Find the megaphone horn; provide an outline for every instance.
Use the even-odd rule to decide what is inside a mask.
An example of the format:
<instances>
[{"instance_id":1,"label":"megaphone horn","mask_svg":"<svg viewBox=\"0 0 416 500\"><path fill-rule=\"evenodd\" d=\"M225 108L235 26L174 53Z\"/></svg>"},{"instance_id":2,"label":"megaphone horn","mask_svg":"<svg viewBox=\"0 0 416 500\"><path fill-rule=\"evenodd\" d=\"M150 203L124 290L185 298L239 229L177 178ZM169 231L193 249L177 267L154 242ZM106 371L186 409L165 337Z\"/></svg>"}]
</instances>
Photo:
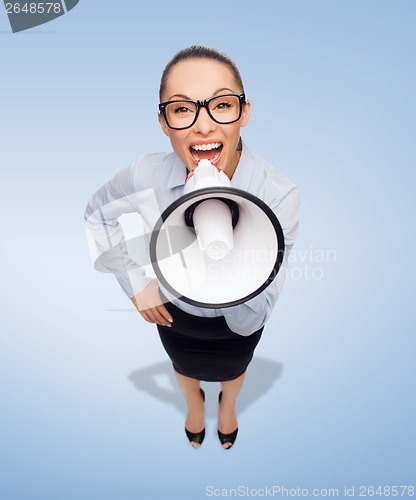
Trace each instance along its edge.
<instances>
[{"instance_id":1,"label":"megaphone horn","mask_svg":"<svg viewBox=\"0 0 416 500\"><path fill-rule=\"evenodd\" d=\"M231 182L223 172L218 170L207 160L202 159L185 184L185 194L166 209L159 219L152 233L150 244L150 256L154 271L162 287L176 298L196 306L210 308L218 308L234 306L253 298L267 287L277 275L283 260L284 248L284 238L281 226L273 211L261 200L250 193L231 187ZM174 245L178 250L178 238L183 238L183 227L189 228L189 232L179 250L166 254L166 237L176 245L169 244L173 250Z\"/></svg>"}]
</instances>

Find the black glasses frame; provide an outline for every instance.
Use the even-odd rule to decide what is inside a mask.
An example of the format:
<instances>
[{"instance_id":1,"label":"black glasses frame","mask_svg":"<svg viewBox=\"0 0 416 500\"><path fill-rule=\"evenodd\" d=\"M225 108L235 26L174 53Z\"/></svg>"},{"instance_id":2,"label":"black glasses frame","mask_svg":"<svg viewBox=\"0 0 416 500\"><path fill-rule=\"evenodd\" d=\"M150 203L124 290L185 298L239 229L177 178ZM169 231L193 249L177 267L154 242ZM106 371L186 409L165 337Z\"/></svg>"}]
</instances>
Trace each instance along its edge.
<instances>
[{"instance_id":1,"label":"black glasses frame","mask_svg":"<svg viewBox=\"0 0 416 500\"><path fill-rule=\"evenodd\" d=\"M241 118L243 106L246 102L246 97L244 93L238 94L230 93L228 94L223 94L211 97L204 100L188 100L184 99L180 100L175 100L163 102L158 105L160 111L163 116L168 127L175 130L183 130L192 127L195 123L198 118L200 109L202 107L206 109L208 114L213 121L220 124L229 124L233 123L237 121ZM234 120L227 122L222 122L215 119L210 110L208 106L209 102L215 99L223 97L228 97L230 96L234 96L239 98L239 113L238 117ZM192 103L196 106L196 111L194 119L191 124L185 127L174 127L169 124L166 113L166 109L167 105L177 102Z\"/></svg>"}]
</instances>

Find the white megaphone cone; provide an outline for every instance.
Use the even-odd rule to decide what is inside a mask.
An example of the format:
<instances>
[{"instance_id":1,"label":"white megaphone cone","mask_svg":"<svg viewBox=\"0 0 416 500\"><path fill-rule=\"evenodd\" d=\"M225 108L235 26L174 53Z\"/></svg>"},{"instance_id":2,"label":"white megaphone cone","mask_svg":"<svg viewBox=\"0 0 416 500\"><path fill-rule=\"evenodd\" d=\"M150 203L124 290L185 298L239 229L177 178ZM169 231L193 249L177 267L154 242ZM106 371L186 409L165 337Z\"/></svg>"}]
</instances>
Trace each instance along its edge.
<instances>
[{"instance_id":1,"label":"white megaphone cone","mask_svg":"<svg viewBox=\"0 0 416 500\"><path fill-rule=\"evenodd\" d=\"M199 203L192 211L192 220L189 225L194 227L201 250L212 260L222 260L233 249L233 233L232 214L229 205L220 199L207 199ZM188 175L185 186L184 192L187 194L199 189L215 187L231 187L231 182L224 172L219 170L208 160L201 160L196 168Z\"/></svg>"},{"instance_id":2,"label":"white megaphone cone","mask_svg":"<svg viewBox=\"0 0 416 500\"><path fill-rule=\"evenodd\" d=\"M209 160L201 160L196 168L188 176L184 187L185 194L170 205L162 214L155 226L150 240L150 259L162 290L183 301L199 307L220 308L238 305L256 296L268 286L276 276L283 261L284 243L283 231L273 211L262 200L247 192L232 187L231 182L223 171L219 171Z\"/></svg>"}]
</instances>

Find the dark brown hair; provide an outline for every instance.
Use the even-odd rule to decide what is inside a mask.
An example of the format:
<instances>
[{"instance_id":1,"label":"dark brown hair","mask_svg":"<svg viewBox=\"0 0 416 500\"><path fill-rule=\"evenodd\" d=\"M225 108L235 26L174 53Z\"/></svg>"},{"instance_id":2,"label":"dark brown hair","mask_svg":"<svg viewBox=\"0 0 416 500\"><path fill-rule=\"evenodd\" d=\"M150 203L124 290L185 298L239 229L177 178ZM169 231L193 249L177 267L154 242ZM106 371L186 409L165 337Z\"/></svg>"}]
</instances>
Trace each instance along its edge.
<instances>
[{"instance_id":1,"label":"dark brown hair","mask_svg":"<svg viewBox=\"0 0 416 500\"><path fill-rule=\"evenodd\" d=\"M164 93L166 85L166 81L170 71L175 65L182 61L192 59L208 59L220 62L226 65L232 72L238 85L241 87L241 91L244 92L244 87L240 73L234 61L224 53L215 48L201 45L193 45L193 46L183 49L174 55L174 56L167 64L162 74L159 92L159 99L162 100L162 96Z\"/></svg>"}]
</instances>

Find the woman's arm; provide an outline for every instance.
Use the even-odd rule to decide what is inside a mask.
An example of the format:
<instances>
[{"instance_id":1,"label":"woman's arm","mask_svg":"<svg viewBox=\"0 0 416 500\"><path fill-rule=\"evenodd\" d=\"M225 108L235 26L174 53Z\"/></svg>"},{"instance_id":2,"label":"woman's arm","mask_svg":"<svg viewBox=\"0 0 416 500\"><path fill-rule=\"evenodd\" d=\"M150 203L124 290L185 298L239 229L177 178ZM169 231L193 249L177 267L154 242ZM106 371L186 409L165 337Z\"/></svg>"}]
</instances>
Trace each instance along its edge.
<instances>
[{"instance_id":1,"label":"woman's arm","mask_svg":"<svg viewBox=\"0 0 416 500\"><path fill-rule=\"evenodd\" d=\"M150 263L149 255L141 254L134 259L129 254L122 226L118 218L125 214L141 212L141 207L148 211L150 206L154 208L156 218L158 214L158 207L153 188L138 190L133 184L135 163L118 173L95 193L90 197L85 214L88 237L92 259L97 270L114 274L126 294L131 300L144 319L149 322L170 326L172 317L163 305L159 295L157 281L147 276L143 266Z\"/></svg>"},{"instance_id":2,"label":"woman's arm","mask_svg":"<svg viewBox=\"0 0 416 500\"><path fill-rule=\"evenodd\" d=\"M270 206L276 215L282 227L285 240L285 252L283 261L280 269L276 277L266 289L254 298L240 305L222 309L222 312L230 329L236 333L245 336L252 334L263 326L267 322L278 299L284 283L286 275L289 255L294 245L298 230L299 220L299 192L297 188L293 187L282 200L275 204L271 203Z\"/></svg>"}]
</instances>

